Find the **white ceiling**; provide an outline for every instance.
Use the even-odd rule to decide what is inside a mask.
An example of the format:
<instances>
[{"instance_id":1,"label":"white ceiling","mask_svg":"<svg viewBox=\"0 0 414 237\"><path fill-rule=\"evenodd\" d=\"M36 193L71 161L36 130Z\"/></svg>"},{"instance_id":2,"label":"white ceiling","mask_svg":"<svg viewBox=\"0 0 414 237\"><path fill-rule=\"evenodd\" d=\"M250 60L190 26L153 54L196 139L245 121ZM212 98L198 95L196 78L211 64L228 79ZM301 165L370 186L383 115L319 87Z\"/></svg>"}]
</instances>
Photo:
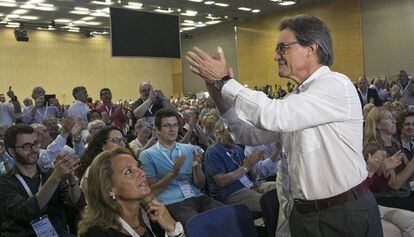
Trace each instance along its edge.
<instances>
[{"instance_id":1,"label":"white ceiling","mask_svg":"<svg viewBox=\"0 0 414 237\"><path fill-rule=\"evenodd\" d=\"M183 31L200 28L216 23L220 24L231 21L245 20L250 19L297 6L308 4L320 3L329 0L300 0L297 4L290 6L281 6L278 1L283 0L217 0L212 4L208 5L206 0L99 0L95 1L89 0L0 0L0 27L20 25L29 28L36 28L40 27L52 30L66 31L70 29L73 31L79 31L79 29L88 29L107 33L109 30L109 15L108 7L116 7L141 6L141 11L145 11L152 12L157 9L170 10L170 14L180 15L181 28ZM193 16L184 15L188 11L192 11L197 14ZM241 11L240 7L249 8ZM52 21L54 21L54 25L50 26Z\"/></svg>"}]
</instances>

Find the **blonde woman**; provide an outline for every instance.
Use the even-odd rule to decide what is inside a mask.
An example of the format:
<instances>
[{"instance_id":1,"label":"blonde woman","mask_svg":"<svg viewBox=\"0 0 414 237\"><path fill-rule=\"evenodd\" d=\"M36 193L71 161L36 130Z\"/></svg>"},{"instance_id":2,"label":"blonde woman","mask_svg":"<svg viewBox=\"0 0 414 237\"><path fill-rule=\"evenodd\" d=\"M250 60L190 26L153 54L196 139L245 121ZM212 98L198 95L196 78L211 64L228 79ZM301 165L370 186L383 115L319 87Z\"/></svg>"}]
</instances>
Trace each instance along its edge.
<instances>
[{"instance_id":1,"label":"blonde woman","mask_svg":"<svg viewBox=\"0 0 414 237\"><path fill-rule=\"evenodd\" d=\"M402 156L403 162L393 170L391 170L387 176L389 180L386 187L380 192L375 193L378 204L389 207L401 208L407 210L414 211L414 195L411 191L409 183L409 179L414 173L414 160L408 161L405 156L401 151L401 147L395 138L396 130L396 126L394 118L391 112L387 109L383 107L376 107L368 113L365 123L365 138L364 142L365 146L372 143L377 144L385 151L387 157L396 156Z\"/></svg>"},{"instance_id":2,"label":"blonde woman","mask_svg":"<svg viewBox=\"0 0 414 237\"><path fill-rule=\"evenodd\" d=\"M88 205L79 224L79 236L87 237L98 236L102 237L119 236L147 237L164 236L184 236L183 226L178 222L175 222L164 205L154 200L148 200L144 207L144 199L150 196L151 192L147 183L144 172L140 167L130 150L126 148L119 147L111 151L107 151L103 152L94 159L90 167L89 174L87 181L88 188L86 194Z\"/></svg>"}]
</instances>

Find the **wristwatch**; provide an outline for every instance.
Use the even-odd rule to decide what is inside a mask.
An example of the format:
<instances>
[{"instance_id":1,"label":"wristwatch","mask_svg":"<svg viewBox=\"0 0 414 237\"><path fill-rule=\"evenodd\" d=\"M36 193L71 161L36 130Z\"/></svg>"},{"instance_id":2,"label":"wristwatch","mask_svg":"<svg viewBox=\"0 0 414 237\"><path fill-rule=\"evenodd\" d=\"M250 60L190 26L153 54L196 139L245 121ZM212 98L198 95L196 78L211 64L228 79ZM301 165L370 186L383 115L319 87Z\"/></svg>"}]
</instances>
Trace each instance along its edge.
<instances>
[{"instance_id":1,"label":"wristwatch","mask_svg":"<svg viewBox=\"0 0 414 237\"><path fill-rule=\"evenodd\" d=\"M173 231L167 232L167 236L170 237L178 237L183 235L184 234L184 230L182 224L180 222L176 222L175 225L175 227Z\"/></svg>"},{"instance_id":2,"label":"wristwatch","mask_svg":"<svg viewBox=\"0 0 414 237\"><path fill-rule=\"evenodd\" d=\"M214 85L220 92L221 90L226 83L231 79L229 75L227 75L223 77L219 80L216 80L214 83Z\"/></svg>"}]
</instances>

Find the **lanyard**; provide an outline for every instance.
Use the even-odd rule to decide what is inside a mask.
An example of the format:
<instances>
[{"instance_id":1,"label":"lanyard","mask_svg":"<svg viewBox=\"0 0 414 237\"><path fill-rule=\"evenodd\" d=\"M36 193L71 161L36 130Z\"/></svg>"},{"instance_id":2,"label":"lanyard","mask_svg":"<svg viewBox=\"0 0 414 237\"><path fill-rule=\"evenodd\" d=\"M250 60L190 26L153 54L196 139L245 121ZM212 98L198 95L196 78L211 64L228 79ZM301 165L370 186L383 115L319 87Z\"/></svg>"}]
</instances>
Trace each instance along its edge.
<instances>
[{"instance_id":1,"label":"lanyard","mask_svg":"<svg viewBox=\"0 0 414 237\"><path fill-rule=\"evenodd\" d=\"M227 155L231 158L232 162L236 164L238 167L242 166L242 162L236 153L238 152L235 150L234 151L233 155L237 157L238 161L237 163L236 159L235 161L232 155L227 151L226 152Z\"/></svg>"},{"instance_id":2,"label":"lanyard","mask_svg":"<svg viewBox=\"0 0 414 237\"><path fill-rule=\"evenodd\" d=\"M140 237L130 226L127 222L125 222L122 218L118 216L118 220L122 227L133 237ZM151 228L149 220L146 214L144 209L141 206L140 208L141 212L141 216L144 223L147 228L147 231L149 228L149 230L154 237L155 235Z\"/></svg>"},{"instance_id":3,"label":"lanyard","mask_svg":"<svg viewBox=\"0 0 414 237\"><path fill-rule=\"evenodd\" d=\"M120 217L118 217L118 220L123 228L133 237L140 237L130 226L127 222L126 222Z\"/></svg>"},{"instance_id":4,"label":"lanyard","mask_svg":"<svg viewBox=\"0 0 414 237\"><path fill-rule=\"evenodd\" d=\"M40 116L43 121L48 111L48 107L46 104L45 108L45 112L44 110L43 116L38 109L36 112L40 115Z\"/></svg>"},{"instance_id":5,"label":"lanyard","mask_svg":"<svg viewBox=\"0 0 414 237\"><path fill-rule=\"evenodd\" d=\"M159 142L157 144L159 152L166 158L167 158L167 161L173 166L174 166L174 162L173 162L171 157L166 155L161 149L161 146ZM179 152L178 156L181 156L181 152L179 148L178 149L178 154Z\"/></svg>"},{"instance_id":6,"label":"lanyard","mask_svg":"<svg viewBox=\"0 0 414 237\"><path fill-rule=\"evenodd\" d=\"M106 111L108 112L109 116L111 116L112 112L112 106L109 107L109 110L107 106L105 106Z\"/></svg>"},{"instance_id":7,"label":"lanyard","mask_svg":"<svg viewBox=\"0 0 414 237\"><path fill-rule=\"evenodd\" d=\"M25 190L29 196L30 197L34 196L33 195L33 194L27 184L21 176L20 174L16 173L15 175L16 177L23 186ZM38 192L42 187L42 177L40 173L39 172L40 180L40 185L39 183Z\"/></svg>"}]
</instances>

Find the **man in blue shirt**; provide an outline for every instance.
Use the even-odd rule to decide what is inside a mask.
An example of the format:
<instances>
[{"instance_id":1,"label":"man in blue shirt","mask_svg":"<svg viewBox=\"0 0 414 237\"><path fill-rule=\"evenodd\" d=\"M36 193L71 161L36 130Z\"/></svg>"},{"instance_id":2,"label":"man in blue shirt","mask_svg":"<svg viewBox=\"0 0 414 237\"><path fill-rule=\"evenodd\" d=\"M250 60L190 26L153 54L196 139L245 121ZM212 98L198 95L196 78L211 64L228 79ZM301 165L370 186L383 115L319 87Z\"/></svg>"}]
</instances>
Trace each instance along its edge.
<instances>
[{"instance_id":1,"label":"man in blue shirt","mask_svg":"<svg viewBox=\"0 0 414 237\"><path fill-rule=\"evenodd\" d=\"M254 152L249 156L245 157L243 150L234 142L228 130L225 126L223 121L219 120L216 125L216 144L208 148L206 152L205 169L206 171L209 194L218 200L226 204L244 204L252 211L257 212L261 212L260 203L261 194L252 190L253 184L252 180L255 180L257 173L255 167L256 163L263 157L264 151Z\"/></svg>"},{"instance_id":2,"label":"man in blue shirt","mask_svg":"<svg viewBox=\"0 0 414 237\"><path fill-rule=\"evenodd\" d=\"M178 114L175 110L167 109L160 109L155 116L155 124L158 134L159 142L154 145L150 148L141 152L139 159L143 164L147 179L153 194L157 197L158 200L165 204L175 220L185 224L191 217L207 210L222 206L224 205L207 196L202 194L200 190L205 186L205 175L201 168L202 153L197 153L194 145L178 143L175 141L178 135L178 123L179 119Z\"/></svg>"}]
</instances>

